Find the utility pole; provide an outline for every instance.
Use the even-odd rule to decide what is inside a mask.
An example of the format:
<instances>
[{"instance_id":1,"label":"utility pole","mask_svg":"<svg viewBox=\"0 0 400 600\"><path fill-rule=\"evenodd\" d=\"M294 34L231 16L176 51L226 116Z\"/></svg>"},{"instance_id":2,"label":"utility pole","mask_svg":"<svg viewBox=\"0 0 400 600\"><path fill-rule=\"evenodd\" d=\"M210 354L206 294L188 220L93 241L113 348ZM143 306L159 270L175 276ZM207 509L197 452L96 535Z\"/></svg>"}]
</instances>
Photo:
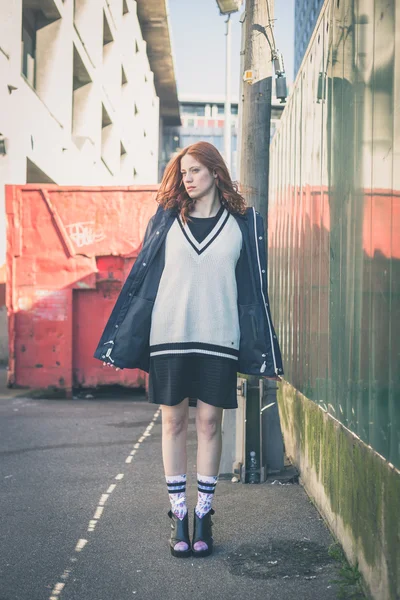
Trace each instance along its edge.
<instances>
[{"instance_id":1,"label":"utility pole","mask_svg":"<svg viewBox=\"0 0 400 600\"><path fill-rule=\"evenodd\" d=\"M268 188L269 152L271 105L272 81L272 67L270 47L267 40L267 35L271 38L268 27L268 13L267 0L246 0L245 18L242 27L242 37L244 49L243 59L244 73L252 73L247 82L242 81L241 108L241 132L240 169L239 180L248 204L255 207L265 218L268 210ZM270 9L269 14L273 19L273 0L269 0Z\"/></svg>"},{"instance_id":2,"label":"utility pole","mask_svg":"<svg viewBox=\"0 0 400 600\"><path fill-rule=\"evenodd\" d=\"M274 13L274 0L246 0L245 16L242 20L242 53L243 79L241 83L240 132L240 165L239 174L240 188L249 206L254 206L264 219L267 240L270 130L272 86L273 82L271 42L273 38L270 27ZM284 467L284 454L283 441L276 398L277 384L273 381L261 380L256 376L247 376L246 427L245 460L247 473L250 462L250 452L255 450L259 466L264 465L264 473L260 468L260 480L266 479L266 471L279 473Z\"/></svg>"}]
</instances>

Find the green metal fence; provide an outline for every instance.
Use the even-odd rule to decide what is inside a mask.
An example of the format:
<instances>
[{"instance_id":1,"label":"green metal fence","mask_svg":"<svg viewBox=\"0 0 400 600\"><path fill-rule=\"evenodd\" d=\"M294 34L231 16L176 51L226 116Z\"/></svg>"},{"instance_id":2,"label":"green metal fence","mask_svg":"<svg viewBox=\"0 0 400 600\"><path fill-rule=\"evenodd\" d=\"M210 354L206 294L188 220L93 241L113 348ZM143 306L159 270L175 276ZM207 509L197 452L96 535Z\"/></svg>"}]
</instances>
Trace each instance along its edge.
<instances>
[{"instance_id":1,"label":"green metal fence","mask_svg":"<svg viewBox=\"0 0 400 600\"><path fill-rule=\"evenodd\" d=\"M268 224L269 232L269 290L284 360L285 378L302 393L323 407L393 464L400 468L400 70L400 3L393 0L332 0L325 3L277 131L272 141Z\"/></svg>"}]
</instances>

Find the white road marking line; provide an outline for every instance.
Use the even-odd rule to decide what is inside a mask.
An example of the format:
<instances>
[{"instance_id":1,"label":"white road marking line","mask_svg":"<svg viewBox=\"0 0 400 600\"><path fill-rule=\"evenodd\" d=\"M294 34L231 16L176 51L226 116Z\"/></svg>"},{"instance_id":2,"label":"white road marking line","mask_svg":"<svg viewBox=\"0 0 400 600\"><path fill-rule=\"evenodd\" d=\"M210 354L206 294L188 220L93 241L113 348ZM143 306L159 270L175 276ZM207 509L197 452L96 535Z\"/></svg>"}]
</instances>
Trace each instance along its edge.
<instances>
[{"instance_id":1,"label":"white road marking line","mask_svg":"<svg viewBox=\"0 0 400 600\"><path fill-rule=\"evenodd\" d=\"M95 513L93 517L93 519L99 519L101 516L104 509L104 507L100 506L99 505L96 509Z\"/></svg>"},{"instance_id":2,"label":"white road marking line","mask_svg":"<svg viewBox=\"0 0 400 600\"><path fill-rule=\"evenodd\" d=\"M62 573L61 579L67 579L70 573L71 573L71 569L66 569L63 574Z\"/></svg>"},{"instance_id":3,"label":"white road marking line","mask_svg":"<svg viewBox=\"0 0 400 600\"><path fill-rule=\"evenodd\" d=\"M77 544L75 548L75 549L76 552L80 552L84 547L87 544L88 540L84 539L80 539Z\"/></svg>"},{"instance_id":4,"label":"white road marking line","mask_svg":"<svg viewBox=\"0 0 400 600\"><path fill-rule=\"evenodd\" d=\"M88 531L93 531L98 522L98 520L101 516L104 509L104 505L109 496L115 488L117 484L111 484L106 493L101 496L99 503L97 507L93 518L89 522ZM144 441L144 438L149 436L152 428L160 413L160 408L154 414L152 420L139 440L139 442L134 445L134 449L124 462L130 463L136 453L136 450L140 447L140 443ZM66 580L63 582L57 582L54 587L48 600L60 600L60 595L65 585L65 583L72 571L72 568L66 568L60 578ZM75 552L80 552L85 546L87 544L88 540L82 538L78 540L75 548ZM125 477L123 473L120 473L115 476L115 480L121 480ZM72 563L77 561L76 557L73 556L69 558Z\"/></svg>"},{"instance_id":5,"label":"white road marking line","mask_svg":"<svg viewBox=\"0 0 400 600\"><path fill-rule=\"evenodd\" d=\"M63 589L65 585L65 583L57 582L59 583L56 583L51 593L50 600L58 600L58 597Z\"/></svg>"},{"instance_id":6,"label":"white road marking line","mask_svg":"<svg viewBox=\"0 0 400 600\"><path fill-rule=\"evenodd\" d=\"M60 592L61 592L65 585L65 583L60 583L60 582L56 584L54 588L55 593Z\"/></svg>"},{"instance_id":7,"label":"white road marking line","mask_svg":"<svg viewBox=\"0 0 400 600\"><path fill-rule=\"evenodd\" d=\"M93 531L98 521L95 519L91 519L93 520L90 520L88 530L86 531Z\"/></svg>"}]
</instances>

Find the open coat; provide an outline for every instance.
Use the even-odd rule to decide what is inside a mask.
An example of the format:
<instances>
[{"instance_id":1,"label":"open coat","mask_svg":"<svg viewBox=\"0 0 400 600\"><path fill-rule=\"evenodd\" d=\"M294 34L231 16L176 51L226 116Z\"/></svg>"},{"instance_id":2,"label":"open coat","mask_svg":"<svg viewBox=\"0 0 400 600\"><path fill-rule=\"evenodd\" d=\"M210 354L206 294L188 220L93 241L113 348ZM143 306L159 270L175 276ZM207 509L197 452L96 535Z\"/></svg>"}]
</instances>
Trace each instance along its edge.
<instances>
[{"instance_id":1,"label":"open coat","mask_svg":"<svg viewBox=\"0 0 400 600\"><path fill-rule=\"evenodd\" d=\"M97 359L120 368L138 368L148 372L150 360L149 345L152 311L165 262L165 242L166 236L178 213L177 209L165 209L159 204L157 211L149 221L141 250L121 291L104 330L94 355ZM262 216L252 207L248 207L244 215L232 213L241 229L243 241L241 253L236 266L240 336L238 367L238 373L272 377L283 374L282 360L279 345L272 321L267 290L267 267L264 224Z\"/></svg>"}]
</instances>

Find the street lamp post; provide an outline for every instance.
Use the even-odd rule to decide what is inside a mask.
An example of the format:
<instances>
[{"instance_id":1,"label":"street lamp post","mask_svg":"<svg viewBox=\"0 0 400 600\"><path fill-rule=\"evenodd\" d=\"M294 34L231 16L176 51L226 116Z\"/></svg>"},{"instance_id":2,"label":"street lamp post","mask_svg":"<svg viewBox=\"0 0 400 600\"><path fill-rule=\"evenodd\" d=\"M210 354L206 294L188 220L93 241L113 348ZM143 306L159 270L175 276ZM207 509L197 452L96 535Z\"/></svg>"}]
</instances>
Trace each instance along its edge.
<instances>
[{"instance_id":1,"label":"street lamp post","mask_svg":"<svg viewBox=\"0 0 400 600\"><path fill-rule=\"evenodd\" d=\"M225 115L224 126L224 152L225 158L229 171L231 171L231 23L230 18L231 14L238 11L242 3L242 0L217 0L218 7L222 15L227 15L226 26L226 49L225 94L225 106L224 111Z\"/></svg>"},{"instance_id":2,"label":"street lamp post","mask_svg":"<svg viewBox=\"0 0 400 600\"><path fill-rule=\"evenodd\" d=\"M223 449L220 464L220 473L231 473L238 468L238 464L244 464L244 439L242 433L244 429L245 400L244 393L238 397L238 411L224 411L222 423ZM226 75L224 137L224 153L226 162L229 170L231 169L231 101L230 94L231 90L230 81L231 54L230 47L230 15L239 10L243 0L216 0L220 11L221 15L227 15L226 26Z\"/></svg>"},{"instance_id":3,"label":"street lamp post","mask_svg":"<svg viewBox=\"0 0 400 600\"><path fill-rule=\"evenodd\" d=\"M228 14L226 22L226 69L225 76L226 74L225 89L225 104L224 111L225 115L224 126L224 150L225 158L230 174L231 172L231 88L231 42L230 44L231 36L231 27L230 14Z\"/></svg>"}]
</instances>

